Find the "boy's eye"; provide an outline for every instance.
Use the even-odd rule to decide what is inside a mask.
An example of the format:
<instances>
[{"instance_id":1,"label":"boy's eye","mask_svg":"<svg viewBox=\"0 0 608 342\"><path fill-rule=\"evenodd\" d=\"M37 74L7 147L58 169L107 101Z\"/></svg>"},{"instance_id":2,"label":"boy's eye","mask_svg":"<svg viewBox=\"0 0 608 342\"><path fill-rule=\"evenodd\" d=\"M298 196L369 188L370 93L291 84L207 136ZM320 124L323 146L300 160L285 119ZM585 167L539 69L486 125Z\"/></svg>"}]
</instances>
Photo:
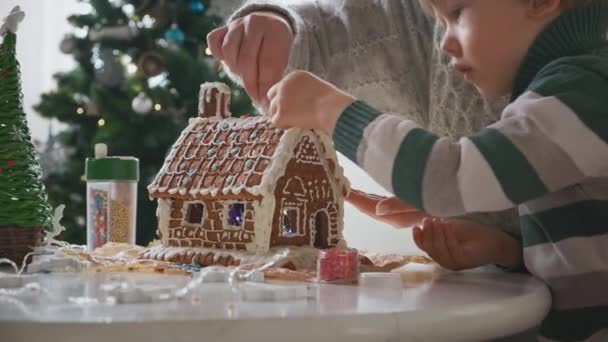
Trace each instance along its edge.
<instances>
[{"instance_id":1,"label":"boy's eye","mask_svg":"<svg viewBox=\"0 0 608 342\"><path fill-rule=\"evenodd\" d=\"M451 20L458 20L462 14L463 8L458 8L451 11L450 10L449 16Z\"/></svg>"}]
</instances>

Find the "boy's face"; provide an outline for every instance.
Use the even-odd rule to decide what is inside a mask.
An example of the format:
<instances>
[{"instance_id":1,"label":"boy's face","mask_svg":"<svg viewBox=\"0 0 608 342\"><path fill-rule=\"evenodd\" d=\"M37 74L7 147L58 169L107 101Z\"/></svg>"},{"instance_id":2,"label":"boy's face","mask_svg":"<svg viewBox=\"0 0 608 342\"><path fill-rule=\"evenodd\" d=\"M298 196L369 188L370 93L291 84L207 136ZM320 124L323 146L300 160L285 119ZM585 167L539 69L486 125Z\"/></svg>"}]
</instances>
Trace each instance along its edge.
<instances>
[{"instance_id":1,"label":"boy's face","mask_svg":"<svg viewBox=\"0 0 608 342\"><path fill-rule=\"evenodd\" d=\"M451 57L452 66L463 74L466 80L472 83L484 96L497 97L507 95L511 92L517 71L533 41L548 22L547 18L541 19L535 16L530 15L532 1L516 0L437 0L434 6L435 15L445 26L446 31L441 44L442 51Z\"/></svg>"}]
</instances>

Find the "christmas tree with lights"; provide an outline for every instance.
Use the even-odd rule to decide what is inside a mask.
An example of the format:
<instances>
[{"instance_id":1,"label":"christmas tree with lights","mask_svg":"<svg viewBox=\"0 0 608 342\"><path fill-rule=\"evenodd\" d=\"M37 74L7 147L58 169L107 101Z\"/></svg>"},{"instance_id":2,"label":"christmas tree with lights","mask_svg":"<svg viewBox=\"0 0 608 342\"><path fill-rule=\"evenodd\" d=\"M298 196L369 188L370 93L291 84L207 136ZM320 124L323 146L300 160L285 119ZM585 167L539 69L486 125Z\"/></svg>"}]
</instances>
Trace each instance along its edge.
<instances>
[{"instance_id":1,"label":"christmas tree with lights","mask_svg":"<svg viewBox=\"0 0 608 342\"><path fill-rule=\"evenodd\" d=\"M61 51L72 55L78 64L74 70L56 75L57 89L43 95L36 109L42 116L56 119L67 124L67 129L59 133L54 143L69 152L56 170L44 170L50 202L54 205L66 204L65 214L62 224L67 228L61 238L74 243L85 243L86 184L82 176L85 168L85 158L93 156L95 143L106 143L112 155L137 157L140 161L140 180L138 190L137 227L137 242L143 245L155 237L155 206L148 198L146 187L161 167L168 149L186 126L189 118L197 116L199 86L206 82L222 82L231 84L233 90L231 111L236 116L252 113L251 102L245 92L232 83L221 70L219 64L210 55L206 42L207 33L223 23L223 18L216 13L226 13L221 0L84 0L83 4L89 8L88 13L71 16L68 20L74 27L73 32L65 37L60 46Z\"/></svg>"},{"instance_id":2,"label":"christmas tree with lights","mask_svg":"<svg viewBox=\"0 0 608 342\"><path fill-rule=\"evenodd\" d=\"M2 40L0 47L0 258L8 258L18 263L22 261L25 255L34 247L42 242L44 228L49 231L52 227L51 208L48 203L45 188L41 180L41 171L37 161L35 148L32 142L23 107L19 64L16 58L17 27L25 15L18 6L4 19L4 23L0 28L0 36Z\"/></svg>"}]
</instances>

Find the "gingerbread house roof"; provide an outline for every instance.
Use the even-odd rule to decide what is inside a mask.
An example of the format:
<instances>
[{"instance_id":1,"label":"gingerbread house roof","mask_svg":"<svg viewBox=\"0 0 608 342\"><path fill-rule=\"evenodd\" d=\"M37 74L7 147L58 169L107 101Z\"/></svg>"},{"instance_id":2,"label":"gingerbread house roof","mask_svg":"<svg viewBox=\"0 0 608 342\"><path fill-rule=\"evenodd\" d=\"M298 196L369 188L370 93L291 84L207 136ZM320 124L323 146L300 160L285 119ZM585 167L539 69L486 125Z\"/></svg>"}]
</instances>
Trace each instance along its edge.
<instances>
[{"instance_id":1,"label":"gingerbread house roof","mask_svg":"<svg viewBox=\"0 0 608 342\"><path fill-rule=\"evenodd\" d=\"M283 174L296 145L304 135L311 135L321 147L319 153L326 154L322 157L334 160L333 179L339 182L342 187L348 188L348 184L336 160L336 154L327 138L319 136L311 131L299 129L280 130L273 127L267 116L241 118L190 118L190 123L173 146L161 170L148 188L150 197L169 198L177 194L195 198L234 194L239 194L244 191L254 196L272 193L275 183Z\"/></svg>"}]
</instances>

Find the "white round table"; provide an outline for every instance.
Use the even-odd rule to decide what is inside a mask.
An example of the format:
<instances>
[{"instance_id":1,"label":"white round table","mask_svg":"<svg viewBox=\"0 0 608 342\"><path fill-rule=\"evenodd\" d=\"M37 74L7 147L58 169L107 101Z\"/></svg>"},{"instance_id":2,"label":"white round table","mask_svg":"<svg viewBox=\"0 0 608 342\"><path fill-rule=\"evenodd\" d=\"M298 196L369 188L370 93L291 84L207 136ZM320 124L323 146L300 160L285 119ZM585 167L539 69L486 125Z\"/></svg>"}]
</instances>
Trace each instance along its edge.
<instances>
[{"instance_id":1,"label":"white round table","mask_svg":"<svg viewBox=\"0 0 608 342\"><path fill-rule=\"evenodd\" d=\"M307 299L276 301L247 301L228 284L220 283L203 284L193 296L201 300L173 300L161 302L129 304L112 304L82 301L82 297L97 298L102 291L99 286L117 277L127 281L158 286L181 286L191 278L182 276L131 274L67 274L55 273L38 276L38 281L48 293L43 295L14 297L0 296L0 334L2 341L43 341L48 342L117 341L142 342L165 341L307 341L466 341L483 340L510 335L529 329L539 324L550 306L549 290L540 282L526 275L509 274L488 268L457 273L445 273L430 281L424 281L396 290L363 287L313 284L314 297Z\"/></svg>"}]
</instances>

